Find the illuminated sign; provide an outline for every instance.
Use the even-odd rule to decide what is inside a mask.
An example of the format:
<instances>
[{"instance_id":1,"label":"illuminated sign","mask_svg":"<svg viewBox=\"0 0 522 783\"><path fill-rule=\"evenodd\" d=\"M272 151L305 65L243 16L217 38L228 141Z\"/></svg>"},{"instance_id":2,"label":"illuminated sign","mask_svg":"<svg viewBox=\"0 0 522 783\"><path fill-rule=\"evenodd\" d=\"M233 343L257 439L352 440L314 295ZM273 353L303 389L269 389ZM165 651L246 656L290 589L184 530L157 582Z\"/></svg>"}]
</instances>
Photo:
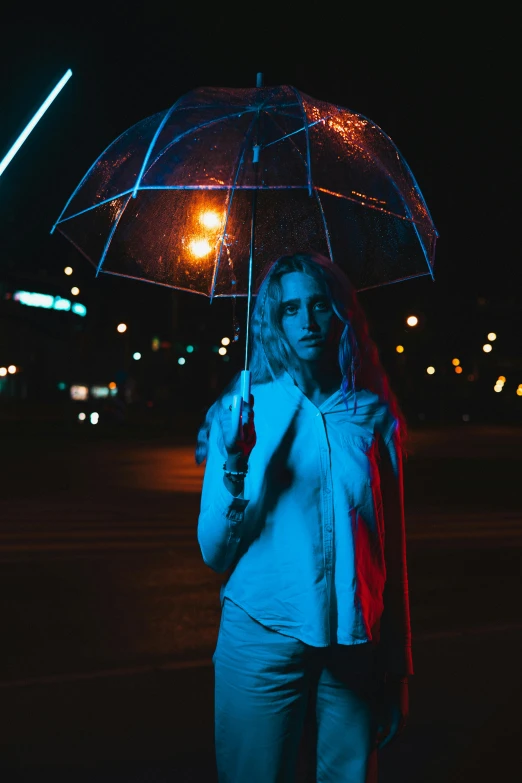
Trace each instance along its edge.
<instances>
[{"instance_id":1,"label":"illuminated sign","mask_svg":"<svg viewBox=\"0 0 522 783\"><path fill-rule=\"evenodd\" d=\"M71 385L70 390L70 399L77 401L83 401L88 399L89 391L87 386L77 385Z\"/></svg>"},{"instance_id":2,"label":"illuminated sign","mask_svg":"<svg viewBox=\"0 0 522 783\"><path fill-rule=\"evenodd\" d=\"M29 306L62 311L70 311L83 317L87 314L87 309L84 304L77 303L73 303L69 300L62 297L24 291L16 291L12 298L24 305Z\"/></svg>"},{"instance_id":3,"label":"illuminated sign","mask_svg":"<svg viewBox=\"0 0 522 783\"><path fill-rule=\"evenodd\" d=\"M92 386L90 389L90 393L92 397L97 398L104 398L109 396L109 387L105 386Z\"/></svg>"}]
</instances>

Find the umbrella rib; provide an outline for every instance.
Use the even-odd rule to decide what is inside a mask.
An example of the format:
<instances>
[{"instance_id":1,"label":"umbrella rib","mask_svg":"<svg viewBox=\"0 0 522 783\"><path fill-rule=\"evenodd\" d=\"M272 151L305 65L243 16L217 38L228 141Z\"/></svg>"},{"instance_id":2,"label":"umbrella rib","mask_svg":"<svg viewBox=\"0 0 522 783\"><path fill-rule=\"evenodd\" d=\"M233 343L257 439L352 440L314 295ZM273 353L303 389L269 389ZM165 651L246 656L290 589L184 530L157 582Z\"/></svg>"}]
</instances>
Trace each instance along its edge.
<instances>
[{"instance_id":1,"label":"umbrella rib","mask_svg":"<svg viewBox=\"0 0 522 783\"><path fill-rule=\"evenodd\" d=\"M169 142L159 153L149 166L147 173L166 152L175 144L188 135L219 122L235 118L247 113L254 111L254 109L247 108L235 113L226 115L204 122L199 125L193 126L177 136L177 137Z\"/></svg>"},{"instance_id":2,"label":"umbrella rib","mask_svg":"<svg viewBox=\"0 0 522 783\"><path fill-rule=\"evenodd\" d=\"M96 270L96 278L101 270L107 254L113 236L123 213L131 198L131 194L129 194L125 202L121 206L119 211L114 221L112 226L101 257Z\"/></svg>"},{"instance_id":3,"label":"umbrella rib","mask_svg":"<svg viewBox=\"0 0 522 783\"><path fill-rule=\"evenodd\" d=\"M332 263L335 263L332 250L330 235L327 224L321 199L317 188L314 187L314 191L319 208L322 219L327 242L329 254Z\"/></svg>"},{"instance_id":4,"label":"umbrella rib","mask_svg":"<svg viewBox=\"0 0 522 783\"><path fill-rule=\"evenodd\" d=\"M291 87L295 94L301 108L306 134L307 161L308 175L308 185L309 195L311 196L313 187L311 169L311 165L310 142L308 121L302 100L300 95L298 91L293 87Z\"/></svg>"},{"instance_id":5,"label":"umbrella rib","mask_svg":"<svg viewBox=\"0 0 522 783\"><path fill-rule=\"evenodd\" d=\"M263 150L275 144L277 144L292 136L307 130L304 126L303 127L289 133L263 146ZM310 128L317 124L325 121L329 117L325 117L311 123L306 127ZM273 119L275 119L271 115L267 115Z\"/></svg>"},{"instance_id":6,"label":"umbrella rib","mask_svg":"<svg viewBox=\"0 0 522 783\"><path fill-rule=\"evenodd\" d=\"M224 241L226 234L233 198L240 170L243 162L246 149L251 133L252 134L256 118L254 115L250 126L246 133L241 151L238 157L236 170L233 183L230 189L230 197L219 250L215 266L210 295L211 302L214 296L215 287L217 282L217 276L219 269Z\"/></svg>"},{"instance_id":7,"label":"umbrella rib","mask_svg":"<svg viewBox=\"0 0 522 783\"><path fill-rule=\"evenodd\" d=\"M182 99L180 98L166 111L156 130L145 155L143 162L132 193L132 197L136 198L137 193L148 162L155 144L168 119Z\"/></svg>"},{"instance_id":8,"label":"umbrella rib","mask_svg":"<svg viewBox=\"0 0 522 783\"><path fill-rule=\"evenodd\" d=\"M377 157L373 155L370 149L367 147L362 149L379 169L383 171L397 194L406 214L402 216L367 203L363 203L365 207L376 209L391 215L408 221L413 224L416 235L430 273L432 274L431 264L426 251L424 244L419 235L416 225L418 221L414 219L410 208L400 189L397 185L394 178L390 173L387 166ZM405 167L406 171L410 176L415 190L431 224L432 230L435 230L433 223L426 204L410 168L403 157L398 148L392 140L382 129L366 116L359 113L355 115L362 120L379 133L389 142L390 146L394 149L400 164ZM322 192L328 192L324 188ZM350 198L343 195L343 198Z\"/></svg>"},{"instance_id":9,"label":"umbrella rib","mask_svg":"<svg viewBox=\"0 0 522 783\"><path fill-rule=\"evenodd\" d=\"M232 187L236 190L300 190L307 189L307 185L258 186L246 185L239 185L234 184L233 186L227 185L209 185L203 186L199 185L187 186L145 186L141 188L142 191L149 190L228 190ZM345 200L351 201L367 208L382 212L398 219L428 228L433 231L436 237L438 237L438 233L430 220L426 223L414 219L405 215L400 215L380 207L340 193L323 188L319 186L313 186L313 189ZM61 221L56 223L56 226L64 224L73 219L103 206L127 195L132 193L132 189L129 189L102 201L92 206L71 215Z\"/></svg>"},{"instance_id":10,"label":"umbrella rib","mask_svg":"<svg viewBox=\"0 0 522 783\"><path fill-rule=\"evenodd\" d=\"M118 136L116 140L110 143L96 159L90 167L76 188L71 195L64 207L59 217L51 229L50 234L54 233L55 227L59 224L69 205L73 199L87 179L91 172L95 167L99 160L100 160L110 147L117 143L128 131L128 128ZM77 214L82 214L81 212Z\"/></svg>"},{"instance_id":11,"label":"umbrella rib","mask_svg":"<svg viewBox=\"0 0 522 783\"><path fill-rule=\"evenodd\" d=\"M171 285L167 283L163 283L158 281L118 272L101 269L101 273L121 277L147 283L164 287L175 290L186 291L186 292L206 296L204 293L195 289L191 289L176 285Z\"/></svg>"},{"instance_id":12,"label":"umbrella rib","mask_svg":"<svg viewBox=\"0 0 522 783\"><path fill-rule=\"evenodd\" d=\"M425 223L404 215L400 215L393 212L377 206L346 195L317 186L313 186L314 189L327 194L350 201L370 209L377 210L396 218L402 220L431 229L438 238L438 233L430 221ZM141 188L142 191L149 190L229 190L231 185L194 185L192 186L145 186ZM94 210L125 196L132 193L132 189L129 189L102 201L92 206L71 215L59 222L61 225L81 215ZM234 185L234 190L298 190L307 189L307 185L256 186L250 185Z\"/></svg>"},{"instance_id":13,"label":"umbrella rib","mask_svg":"<svg viewBox=\"0 0 522 783\"><path fill-rule=\"evenodd\" d=\"M387 140L395 151L400 162L404 167L411 178L414 188L426 212L428 218L432 225L436 235L439 236L434 227L433 220L430 213L421 191L410 167L397 146L384 130L364 115L360 114L357 115L363 119L378 130ZM415 223L418 222L411 218L411 222ZM394 182L393 177L391 182Z\"/></svg>"},{"instance_id":14,"label":"umbrella rib","mask_svg":"<svg viewBox=\"0 0 522 783\"><path fill-rule=\"evenodd\" d=\"M128 279L135 280L153 285L156 285L168 288L172 290L178 290L203 296L207 296L196 289L192 289L176 286L118 272L103 270L100 271L104 274L121 277ZM427 272L423 274L410 275L396 280L381 283L363 288L358 289L358 292L378 288L385 285L389 285L411 279L415 279L419 277L428 276L431 272ZM247 294L216 294L214 298L229 298L237 296L244 297L248 295ZM68 236L64 234L69 241L82 253L89 262L90 260L86 255Z\"/></svg>"},{"instance_id":15,"label":"umbrella rib","mask_svg":"<svg viewBox=\"0 0 522 783\"><path fill-rule=\"evenodd\" d=\"M319 186L314 186L315 189L323 193L347 200L355 203L366 208L376 210L393 217L416 225L425 225L433 230L435 229L431 223L424 223L417 221L412 217L407 215L401 215L373 204L340 193L323 188Z\"/></svg>"},{"instance_id":16,"label":"umbrella rib","mask_svg":"<svg viewBox=\"0 0 522 783\"><path fill-rule=\"evenodd\" d=\"M298 133L302 132L305 128L301 128L296 131L285 135L279 139L275 140L275 141L263 146L263 149L265 149L288 138L289 138ZM292 138L293 149L294 148L302 160L304 161L302 153L298 146ZM269 114L267 115L278 128L280 128L279 122L277 120L275 116ZM305 187L308 189L308 184L305 186L284 186L284 189L293 189L297 188L301 189ZM271 189L279 189L278 186L273 187L267 186Z\"/></svg>"}]
</instances>

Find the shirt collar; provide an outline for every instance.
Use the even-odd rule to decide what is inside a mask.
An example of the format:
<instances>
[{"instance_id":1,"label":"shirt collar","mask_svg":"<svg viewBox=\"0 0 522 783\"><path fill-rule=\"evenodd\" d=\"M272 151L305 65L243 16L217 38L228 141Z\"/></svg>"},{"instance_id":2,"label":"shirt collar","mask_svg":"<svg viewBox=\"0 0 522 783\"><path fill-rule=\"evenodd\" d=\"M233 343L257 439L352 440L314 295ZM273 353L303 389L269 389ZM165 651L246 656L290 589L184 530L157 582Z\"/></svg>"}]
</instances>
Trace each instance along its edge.
<instances>
[{"instance_id":1,"label":"shirt collar","mask_svg":"<svg viewBox=\"0 0 522 783\"><path fill-rule=\"evenodd\" d=\"M341 402L344 404L343 396L341 387L337 390L326 400L318 407L306 396L292 376L286 370L276 379L294 398L299 400L301 403L305 400L316 409L322 412L328 412L332 410ZM349 398L353 392L348 392Z\"/></svg>"}]
</instances>

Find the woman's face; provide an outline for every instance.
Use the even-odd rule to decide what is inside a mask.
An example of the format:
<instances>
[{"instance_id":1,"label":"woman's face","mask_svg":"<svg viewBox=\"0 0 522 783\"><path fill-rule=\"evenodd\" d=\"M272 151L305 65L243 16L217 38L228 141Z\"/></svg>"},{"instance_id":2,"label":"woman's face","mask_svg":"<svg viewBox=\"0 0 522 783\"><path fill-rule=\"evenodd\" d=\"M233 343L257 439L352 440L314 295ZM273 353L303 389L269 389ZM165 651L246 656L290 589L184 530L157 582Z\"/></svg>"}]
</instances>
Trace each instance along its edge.
<instances>
[{"instance_id":1,"label":"woman's face","mask_svg":"<svg viewBox=\"0 0 522 783\"><path fill-rule=\"evenodd\" d=\"M299 360L306 362L315 362L322 358L326 350L331 344L332 338L334 314L325 284L302 272L288 272L281 277L282 299L280 307L281 321L282 328L291 350L295 353Z\"/></svg>"}]
</instances>

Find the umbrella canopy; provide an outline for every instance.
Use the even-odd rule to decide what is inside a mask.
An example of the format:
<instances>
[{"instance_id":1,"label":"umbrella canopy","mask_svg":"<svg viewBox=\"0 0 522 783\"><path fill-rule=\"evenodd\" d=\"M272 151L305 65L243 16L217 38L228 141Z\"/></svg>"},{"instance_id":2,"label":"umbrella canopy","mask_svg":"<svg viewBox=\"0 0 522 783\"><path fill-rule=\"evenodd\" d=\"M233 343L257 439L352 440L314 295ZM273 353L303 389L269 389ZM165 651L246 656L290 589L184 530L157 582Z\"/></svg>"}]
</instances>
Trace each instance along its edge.
<instances>
[{"instance_id":1,"label":"umbrella canopy","mask_svg":"<svg viewBox=\"0 0 522 783\"><path fill-rule=\"evenodd\" d=\"M358 291L423 275L432 275L437 233L412 171L391 139L371 120L351 110L310 97L291 86L238 89L203 87L188 92L168 109L138 122L112 143L94 163L68 201L55 226L100 271L215 297L254 295L268 267L279 256L298 251L317 250L342 267Z\"/></svg>"}]
</instances>

